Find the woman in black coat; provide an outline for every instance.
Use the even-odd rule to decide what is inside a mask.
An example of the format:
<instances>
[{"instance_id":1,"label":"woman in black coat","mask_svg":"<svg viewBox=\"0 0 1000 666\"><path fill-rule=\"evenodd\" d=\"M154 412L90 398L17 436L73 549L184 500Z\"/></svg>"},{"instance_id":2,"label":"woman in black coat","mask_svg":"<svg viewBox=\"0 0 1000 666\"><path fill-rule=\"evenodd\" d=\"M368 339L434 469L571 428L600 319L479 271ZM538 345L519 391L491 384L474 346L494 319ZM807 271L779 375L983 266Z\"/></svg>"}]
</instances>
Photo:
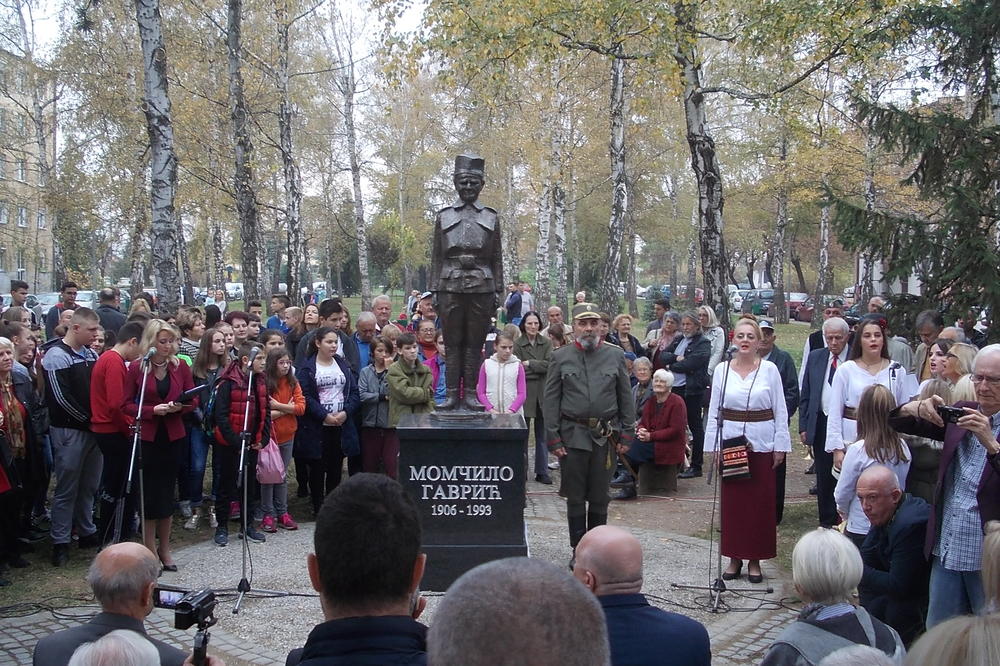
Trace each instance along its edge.
<instances>
[{"instance_id":1,"label":"woman in black coat","mask_svg":"<svg viewBox=\"0 0 1000 666\"><path fill-rule=\"evenodd\" d=\"M692 435L692 451L690 467L678 476L680 478L701 477L704 445L704 425L701 417L701 413L705 390L709 382L708 365L711 355L711 342L703 335L698 315L690 310L681 316L681 336L660 353L659 363L674 374L675 379L672 392L683 397L687 410L688 425Z\"/></svg>"}]
</instances>

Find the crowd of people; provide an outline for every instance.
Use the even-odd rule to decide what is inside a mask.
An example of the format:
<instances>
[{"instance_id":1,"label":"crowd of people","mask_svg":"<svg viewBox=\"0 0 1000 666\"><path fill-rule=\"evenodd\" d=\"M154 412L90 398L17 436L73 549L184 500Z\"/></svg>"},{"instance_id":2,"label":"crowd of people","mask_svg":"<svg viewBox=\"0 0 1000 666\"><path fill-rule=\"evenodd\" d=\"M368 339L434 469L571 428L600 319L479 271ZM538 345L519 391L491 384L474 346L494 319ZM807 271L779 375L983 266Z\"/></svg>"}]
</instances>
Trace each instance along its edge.
<instances>
[{"instance_id":1,"label":"crowd of people","mask_svg":"<svg viewBox=\"0 0 1000 666\"><path fill-rule=\"evenodd\" d=\"M568 321L558 305L537 313L526 284L513 285L487 334L475 386L464 372L459 390L445 384L449 359L432 293L413 293L395 318L391 298L381 295L353 320L340 299L297 307L283 294L271 298L268 318L261 302L249 301L243 311L223 302L158 314L152 298L137 298L128 313L120 312L118 291L104 288L94 310L76 305L76 284L64 283L61 300L43 319L53 332L42 339L32 313L23 307L26 283L13 282L13 302L0 319L0 394L3 418L0 457L0 560L16 567L29 565L20 554L49 533L53 566L63 566L74 552L138 538L158 563L159 573L177 571L169 546L173 517L179 512L187 531L209 526L219 547L228 545L230 520L241 520L237 536L260 543L281 530L297 530L288 500L293 467L298 497L307 498L318 521L347 474L376 473L395 480L399 445L395 429L404 415L428 413L457 396L492 413L522 414L529 428L535 482L552 484L552 470L559 468L574 572L584 565L588 539L624 537L606 526L609 500L677 491L679 480L721 474L721 552L729 558L722 579L764 582L761 561L775 557L784 504L786 456L792 449L790 418L799 411L799 439L813 455L819 528L842 526L850 550L824 536L804 536L799 567L805 577L830 574L825 565L841 567L843 581L853 580L856 553L863 565L856 585L865 615L828 590L799 593L828 609L801 619L857 644L859 635L890 656L938 625L985 608L983 532L989 519L1000 519L1000 419L1000 348L945 322L932 310L919 315L916 350L892 334L875 298L852 332L837 301L826 305L823 326L807 339L801 370L778 344L773 323L743 315L728 338L709 306L676 313L667 299L654 302L655 318L642 333L631 315L602 313L578 293ZM791 638L769 657L773 663L797 663ZM242 450L247 450L245 489L238 483ZM130 467L133 437L138 439L138 467Z\"/></svg>"}]
</instances>

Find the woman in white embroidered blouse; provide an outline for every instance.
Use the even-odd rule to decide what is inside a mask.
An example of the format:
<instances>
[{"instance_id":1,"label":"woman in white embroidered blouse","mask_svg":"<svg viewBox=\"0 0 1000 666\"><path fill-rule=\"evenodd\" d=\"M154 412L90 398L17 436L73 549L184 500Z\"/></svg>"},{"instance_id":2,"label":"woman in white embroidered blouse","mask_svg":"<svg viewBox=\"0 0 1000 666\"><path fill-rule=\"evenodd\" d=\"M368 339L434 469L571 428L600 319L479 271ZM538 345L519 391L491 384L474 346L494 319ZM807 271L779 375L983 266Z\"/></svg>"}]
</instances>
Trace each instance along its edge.
<instances>
[{"instance_id":1,"label":"woman in white embroidered blouse","mask_svg":"<svg viewBox=\"0 0 1000 666\"><path fill-rule=\"evenodd\" d=\"M900 365L890 360L884 334L885 318L863 320L855 336L848 358L836 371L830 393L826 443L825 450L833 454L835 471L841 469L847 446L857 439L857 424L855 412L863 392L869 385L880 384L889 389L898 405L905 404L918 390L915 382Z\"/></svg>"},{"instance_id":2,"label":"woman in white embroidered blouse","mask_svg":"<svg viewBox=\"0 0 1000 666\"><path fill-rule=\"evenodd\" d=\"M705 436L705 452L717 452L722 440L745 436L750 447L749 458L750 478L723 480L721 496L721 552L730 558L729 566L723 574L724 580L732 580L740 576L743 558L748 560L748 579L753 583L763 582L760 560L773 558L776 554L776 501L774 469L780 465L791 448L787 413L781 376L775 364L757 357L762 334L755 320L742 318L735 327L733 340L738 349L730 363L719 363L714 370L708 423ZM724 418L721 434L716 420L720 415Z\"/></svg>"}]
</instances>

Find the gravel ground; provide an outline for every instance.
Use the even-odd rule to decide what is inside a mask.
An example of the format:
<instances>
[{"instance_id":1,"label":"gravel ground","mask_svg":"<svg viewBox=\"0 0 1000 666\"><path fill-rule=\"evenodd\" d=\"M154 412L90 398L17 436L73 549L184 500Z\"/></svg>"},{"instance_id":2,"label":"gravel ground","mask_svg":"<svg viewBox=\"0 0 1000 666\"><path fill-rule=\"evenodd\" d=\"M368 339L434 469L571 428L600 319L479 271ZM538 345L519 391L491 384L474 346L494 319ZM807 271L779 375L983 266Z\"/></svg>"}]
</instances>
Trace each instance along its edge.
<instances>
[{"instance_id":1,"label":"gravel ground","mask_svg":"<svg viewBox=\"0 0 1000 666\"><path fill-rule=\"evenodd\" d=\"M302 596L285 596L277 598L246 598L238 615L232 615L233 600L227 599L218 606L219 628L254 645L282 654L303 644L311 628L322 619L319 602L309 584L305 561L312 548L313 525L302 523L300 530L267 535L267 543L249 545L253 562L252 589L280 591ZM705 606L706 592L674 589L671 584L704 585L710 580L709 543L705 540L632 525L631 529L643 545L645 556L645 594L662 598L655 602L667 609L683 613L709 625L726 617L711 613ZM230 544L223 549L214 545L206 528L206 541L175 551L175 559L180 568L180 572L163 574L162 583L192 588L209 587L218 589L235 588L241 576L241 544L232 528ZM552 492L529 492L526 513L529 547L532 555L565 567L569 555L563 501ZM440 594L428 593L428 607L420 620L431 625ZM759 594L748 600L728 598L734 605L757 606L765 595ZM765 575L773 579L778 573L764 562ZM766 584L752 586L761 593L765 592Z\"/></svg>"}]
</instances>

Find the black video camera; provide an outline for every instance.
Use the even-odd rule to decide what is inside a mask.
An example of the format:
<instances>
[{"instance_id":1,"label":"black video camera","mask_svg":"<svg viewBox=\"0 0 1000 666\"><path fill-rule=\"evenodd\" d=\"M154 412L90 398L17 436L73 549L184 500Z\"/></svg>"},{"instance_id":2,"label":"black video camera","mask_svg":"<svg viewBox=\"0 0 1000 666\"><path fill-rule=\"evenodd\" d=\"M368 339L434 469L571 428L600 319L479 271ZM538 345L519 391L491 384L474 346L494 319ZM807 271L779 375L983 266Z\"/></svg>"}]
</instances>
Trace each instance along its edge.
<instances>
[{"instance_id":1,"label":"black video camera","mask_svg":"<svg viewBox=\"0 0 1000 666\"><path fill-rule=\"evenodd\" d=\"M950 423L956 424L960 418L966 415L966 412L962 408L940 405L935 408L945 424Z\"/></svg>"},{"instance_id":2,"label":"black video camera","mask_svg":"<svg viewBox=\"0 0 1000 666\"><path fill-rule=\"evenodd\" d=\"M193 591L157 586L154 590L154 606L160 608L173 609L175 613L175 628L185 630L192 626L197 625L199 629L204 629L215 624L214 610L216 605L216 598L214 592L209 589Z\"/></svg>"}]
</instances>

